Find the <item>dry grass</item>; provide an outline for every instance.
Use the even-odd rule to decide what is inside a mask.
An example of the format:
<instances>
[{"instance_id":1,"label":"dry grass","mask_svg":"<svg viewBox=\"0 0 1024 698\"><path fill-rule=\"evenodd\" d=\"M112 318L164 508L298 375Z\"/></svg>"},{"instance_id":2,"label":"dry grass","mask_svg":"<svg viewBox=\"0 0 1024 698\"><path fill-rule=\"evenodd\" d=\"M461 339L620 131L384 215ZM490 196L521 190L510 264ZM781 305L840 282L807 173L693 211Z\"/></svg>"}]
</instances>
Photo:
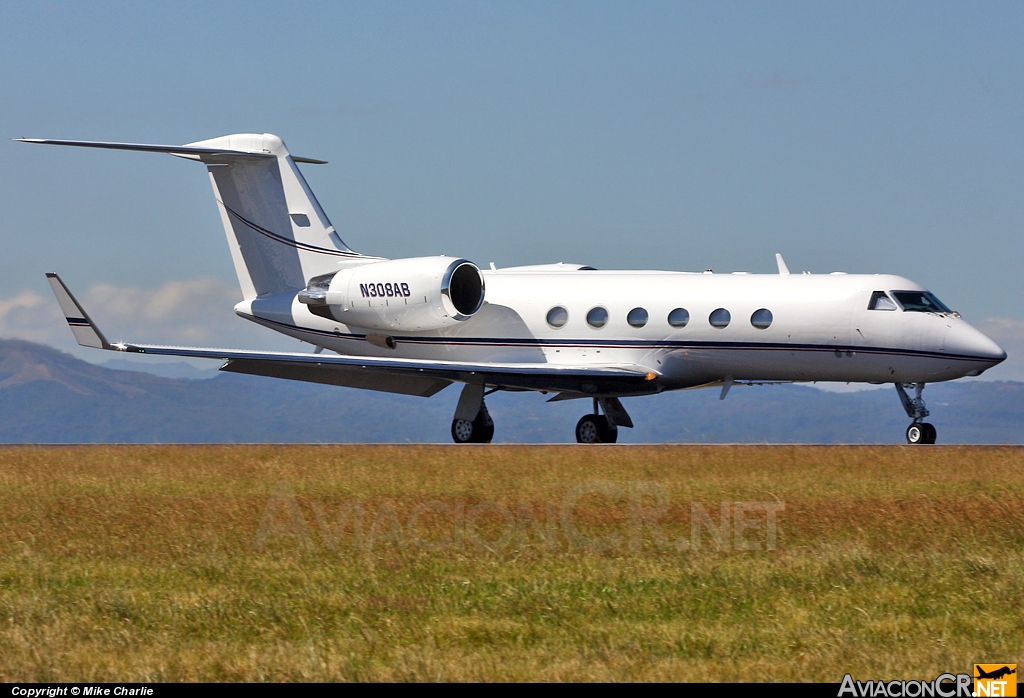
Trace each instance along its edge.
<instances>
[{"instance_id":1,"label":"dry grass","mask_svg":"<svg viewBox=\"0 0 1024 698\"><path fill-rule=\"evenodd\" d=\"M235 447L6 447L0 456L0 681L360 680L839 680L847 670L860 677L932 678L941 671L968 671L972 662L1024 659L1024 448L918 447ZM776 550L719 550L703 532L700 549L676 549L673 540L692 540L692 502L700 503L717 521L720 502L782 502ZM569 513L581 536L618 536L619 544L603 550L581 549L556 515L557 538L547 545L521 513L530 510L544 523L549 503L559 513L572 493L582 496ZM640 489L670 498L658 522L670 545L659 547L646 527L639 551L635 525ZM334 527L339 514L361 508L363 537ZM764 547L766 518L757 514L745 539ZM597 480L619 486L621 498L583 491ZM410 542L409 515L416 510L421 543ZM387 524L392 510L405 542ZM471 532L464 529L470 512L478 515ZM501 507L520 527L506 526Z\"/></svg>"}]
</instances>

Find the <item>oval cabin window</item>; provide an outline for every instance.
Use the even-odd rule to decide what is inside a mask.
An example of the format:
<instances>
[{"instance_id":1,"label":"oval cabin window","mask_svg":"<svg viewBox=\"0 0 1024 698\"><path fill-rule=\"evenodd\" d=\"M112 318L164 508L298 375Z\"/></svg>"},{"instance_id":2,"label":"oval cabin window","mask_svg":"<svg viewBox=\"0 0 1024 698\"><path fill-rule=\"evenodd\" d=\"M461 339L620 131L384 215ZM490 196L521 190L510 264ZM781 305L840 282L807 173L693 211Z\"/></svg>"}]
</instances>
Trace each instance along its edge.
<instances>
[{"instance_id":1,"label":"oval cabin window","mask_svg":"<svg viewBox=\"0 0 1024 698\"><path fill-rule=\"evenodd\" d=\"M762 307L754 312L751 317L751 325L756 328L761 330L766 329L772 324L773 318L771 311Z\"/></svg>"},{"instance_id":2,"label":"oval cabin window","mask_svg":"<svg viewBox=\"0 0 1024 698\"><path fill-rule=\"evenodd\" d=\"M549 325L555 328L561 328L567 323L568 317L568 312L563 306L557 306L548 311L547 317L547 321Z\"/></svg>"},{"instance_id":3,"label":"oval cabin window","mask_svg":"<svg viewBox=\"0 0 1024 698\"><path fill-rule=\"evenodd\" d=\"M669 313L668 320L669 325L675 328L683 328L688 324L690 316L687 310L683 308L676 308Z\"/></svg>"},{"instance_id":4,"label":"oval cabin window","mask_svg":"<svg viewBox=\"0 0 1024 698\"><path fill-rule=\"evenodd\" d=\"M634 328L641 328L647 324L649 317L648 312L643 308L637 307L630 311L627 316L627 323Z\"/></svg>"},{"instance_id":5,"label":"oval cabin window","mask_svg":"<svg viewBox=\"0 0 1024 698\"><path fill-rule=\"evenodd\" d=\"M731 321L731 315L729 311L723 308L718 308L711 313L709 317L709 322L713 327L721 329L727 327Z\"/></svg>"},{"instance_id":6,"label":"oval cabin window","mask_svg":"<svg viewBox=\"0 0 1024 698\"><path fill-rule=\"evenodd\" d=\"M595 328L601 328L608 322L608 311L602 307L595 307L589 311L586 318L589 325Z\"/></svg>"}]
</instances>

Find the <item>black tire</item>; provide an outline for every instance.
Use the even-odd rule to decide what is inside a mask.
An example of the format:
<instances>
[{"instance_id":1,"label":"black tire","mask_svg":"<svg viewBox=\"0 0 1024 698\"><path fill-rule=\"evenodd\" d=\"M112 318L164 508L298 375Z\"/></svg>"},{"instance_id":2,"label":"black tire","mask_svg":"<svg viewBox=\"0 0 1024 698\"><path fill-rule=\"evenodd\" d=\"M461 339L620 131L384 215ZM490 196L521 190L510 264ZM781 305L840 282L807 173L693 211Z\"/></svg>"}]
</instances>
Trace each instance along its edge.
<instances>
[{"instance_id":1,"label":"black tire","mask_svg":"<svg viewBox=\"0 0 1024 698\"><path fill-rule=\"evenodd\" d=\"M458 419L453 419L451 430L453 441L458 444L471 443L475 443L474 436L476 435L473 421Z\"/></svg>"},{"instance_id":2,"label":"black tire","mask_svg":"<svg viewBox=\"0 0 1024 698\"><path fill-rule=\"evenodd\" d=\"M453 419L451 430L453 441L460 444L469 443L490 443L494 434L494 424L485 406L483 406L475 419L471 421L459 419Z\"/></svg>"},{"instance_id":3,"label":"black tire","mask_svg":"<svg viewBox=\"0 0 1024 698\"><path fill-rule=\"evenodd\" d=\"M935 444L937 437L937 430L932 424L928 423L922 423L922 427L926 430L925 439L924 443L929 444Z\"/></svg>"},{"instance_id":4,"label":"black tire","mask_svg":"<svg viewBox=\"0 0 1024 698\"><path fill-rule=\"evenodd\" d=\"M907 428L906 435L907 443L911 445L928 444L927 438L928 432L923 423L914 422Z\"/></svg>"},{"instance_id":5,"label":"black tire","mask_svg":"<svg viewBox=\"0 0 1024 698\"><path fill-rule=\"evenodd\" d=\"M578 443L616 443L618 430L614 424L610 424L606 416L589 414L583 416L576 425L576 437Z\"/></svg>"},{"instance_id":6,"label":"black tire","mask_svg":"<svg viewBox=\"0 0 1024 698\"><path fill-rule=\"evenodd\" d=\"M490 443L494 434L494 424L485 405L483 405L480 412L474 422L474 430L477 436L476 443Z\"/></svg>"},{"instance_id":7,"label":"black tire","mask_svg":"<svg viewBox=\"0 0 1024 698\"><path fill-rule=\"evenodd\" d=\"M604 430L602 436L602 441L605 443L617 443L618 430L617 426L609 421L606 416L601 418L604 420Z\"/></svg>"}]
</instances>

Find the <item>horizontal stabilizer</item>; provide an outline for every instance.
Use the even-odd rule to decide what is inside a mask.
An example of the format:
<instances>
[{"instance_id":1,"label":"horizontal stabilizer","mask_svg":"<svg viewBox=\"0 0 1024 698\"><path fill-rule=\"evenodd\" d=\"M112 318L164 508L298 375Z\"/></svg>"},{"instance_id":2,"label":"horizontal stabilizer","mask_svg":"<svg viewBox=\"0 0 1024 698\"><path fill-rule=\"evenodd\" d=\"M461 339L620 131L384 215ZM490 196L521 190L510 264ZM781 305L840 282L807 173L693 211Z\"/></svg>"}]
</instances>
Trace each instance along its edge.
<instances>
[{"instance_id":1,"label":"horizontal stabilizer","mask_svg":"<svg viewBox=\"0 0 1024 698\"><path fill-rule=\"evenodd\" d=\"M22 139L12 139L19 142L120 150L166 153L178 155L210 155L270 158L275 156L269 153L198 147L148 144L65 140L43 139Z\"/></svg>"},{"instance_id":2,"label":"horizontal stabilizer","mask_svg":"<svg viewBox=\"0 0 1024 698\"><path fill-rule=\"evenodd\" d=\"M47 273L46 275L66 319L79 345L96 348L108 349L112 347L62 281L56 273Z\"/></svg>"},{"instance_id":3,"label":"horizontal stabilizer","mask_svg":"<svg viewBox=\"0 0 1024 698\"><path fill-rule=\"evenodd\" d=\"M274 154L267 152L204 147L129 143L46 139L18 138L13 140L20 142L42 144L120 150L165 153L174 155L197 156L221 156L267 158L274 158ZM311 164L327 164L327 161L293 156L295 162Z\"/></svg>"}]
</instances>

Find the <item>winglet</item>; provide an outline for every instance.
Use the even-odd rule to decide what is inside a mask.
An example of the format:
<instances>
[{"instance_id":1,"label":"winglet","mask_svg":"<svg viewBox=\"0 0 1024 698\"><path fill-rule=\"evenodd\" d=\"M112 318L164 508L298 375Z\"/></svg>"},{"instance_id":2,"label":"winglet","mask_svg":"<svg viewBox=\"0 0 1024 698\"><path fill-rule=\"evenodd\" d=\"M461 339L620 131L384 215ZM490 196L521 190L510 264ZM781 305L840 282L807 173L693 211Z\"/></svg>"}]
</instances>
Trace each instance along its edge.
<instances>
[{"instance_id":1,"label":"winglet","mask_svg":"<svg viewBox=\"0 0 1024 698\"><path fill-rule=\"evenodd\" d=\"M781 254L776 252L776 261L778 266L778 270L780 275L789 275L790 272Z\"/></svg>"},{"instance_id":2,"label":"winglet","mask_svg":"<svg viewBox=\"0 0 1024 698\"><path fill-rule=\"evenodd\" d=\"M114 349L110 344L56 273L45 273L63 313L79 345L103 349Z\"/></svg>"}]
</instances>

